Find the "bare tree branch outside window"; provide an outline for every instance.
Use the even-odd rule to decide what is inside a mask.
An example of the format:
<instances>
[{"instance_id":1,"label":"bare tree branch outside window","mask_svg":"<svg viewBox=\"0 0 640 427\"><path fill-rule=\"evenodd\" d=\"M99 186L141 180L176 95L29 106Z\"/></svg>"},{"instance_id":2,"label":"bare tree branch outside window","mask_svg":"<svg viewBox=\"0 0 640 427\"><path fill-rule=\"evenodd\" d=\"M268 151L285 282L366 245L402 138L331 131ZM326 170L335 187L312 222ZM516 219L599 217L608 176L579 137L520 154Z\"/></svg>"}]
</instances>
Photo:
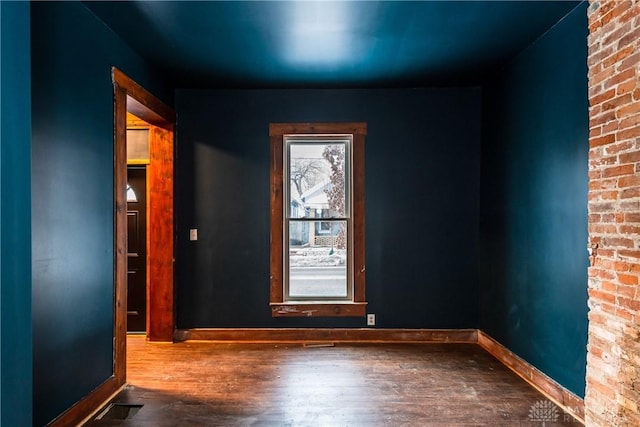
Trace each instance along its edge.
<instances>
[{"instance_id":1,"label":"bare tree branch outside window","mask_svg":"<svg viewBox=\"0 0 640 427\"><path fill-rule=\"evenodd\" d=\"M327 196L329 207L332 212L332 216L336 215L340 217L345 217L345 150L344 145L327 145L323 151L323 157L330 163L330 181L331 185L324 190ZM339 249L346 249L346 231L344 226L339 225L340 229L336 239L336 247Z\"/></svg>"}]
</instances>

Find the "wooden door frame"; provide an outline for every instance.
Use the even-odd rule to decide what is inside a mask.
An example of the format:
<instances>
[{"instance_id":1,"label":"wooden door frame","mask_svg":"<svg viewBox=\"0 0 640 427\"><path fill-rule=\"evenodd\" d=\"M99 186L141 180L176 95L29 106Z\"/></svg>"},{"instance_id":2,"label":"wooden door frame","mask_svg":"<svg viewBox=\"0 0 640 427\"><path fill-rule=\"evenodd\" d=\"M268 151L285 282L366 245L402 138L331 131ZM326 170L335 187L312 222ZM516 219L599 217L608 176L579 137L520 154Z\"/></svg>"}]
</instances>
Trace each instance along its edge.
<instances>
[{"instance_id":1,"label":"wooden door frame","mask_svg":"<svg viewBox=\"0 0 640 427\"><path fill-rule=\"evenodd\" d=\"M112 67L112 79L114 87L114 197L115 201L114 218L114 247L115 251L114 274L114 342L114 375L122 385L126 380L126 351L127 285L126 194L127 172L126 137L126 115L128 111L154 126L170 132L170 141L173 142L173 134L177 115L173 110L118 69ZM170 283L160 284L163 288L157 290L168 297L159 305L147 304L147 332L149 339L157 341L172 341L175 322L173 298L174 292L174 279L171 271ZM171 216L171 249L168 255L171 259L165 260L173 269L173 240L175 224L172 209ZM173 160L174 147L172 143L171 154ZM148 209L153 208L148 204Z\"/></svg>"}]
</instances>

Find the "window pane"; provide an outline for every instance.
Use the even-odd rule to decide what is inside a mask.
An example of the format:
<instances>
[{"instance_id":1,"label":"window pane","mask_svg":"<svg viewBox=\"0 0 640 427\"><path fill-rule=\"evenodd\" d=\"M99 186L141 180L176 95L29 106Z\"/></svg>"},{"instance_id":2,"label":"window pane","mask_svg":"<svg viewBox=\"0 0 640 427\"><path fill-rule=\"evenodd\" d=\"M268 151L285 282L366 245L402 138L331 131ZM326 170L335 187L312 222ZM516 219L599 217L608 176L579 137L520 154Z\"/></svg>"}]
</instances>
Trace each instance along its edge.
<instances>
[{"instance_id":1,"label":"window pane","mask_svg":"<svg viewBox=\"0 0 640 427\"><path fill-rule=\"evenodd\" d=\"M288 297L293 298L346 298L348 294L347 265L347 221L341 220L339 221L289 221L289 290ZM317 233L324 228L328 229L326 233Z\"/></svg>"},{"instance_id":2,"label":"window pane","mask_svg":"<svg viewBox=\"0 0 640 427\"><path fill-rule=\"evenodd\" d=\"M149 129L127 129L126 143L127 153L127 160L149 160Z\"/></svg>"},{"instance_id":3,"label":"window pane","mask_svg":"<svg viewBox=\"0 0 640 427\"><path fill-rule=\"evenodd\" d=\"M291 218L337 217L342 218L347 216L345 201L347 184L345 178L345 169L346 147L344 142L334 141L323 143L305 143L289 142L289 201L290 207L289 214Z\"/></svg>"}]
</instances>

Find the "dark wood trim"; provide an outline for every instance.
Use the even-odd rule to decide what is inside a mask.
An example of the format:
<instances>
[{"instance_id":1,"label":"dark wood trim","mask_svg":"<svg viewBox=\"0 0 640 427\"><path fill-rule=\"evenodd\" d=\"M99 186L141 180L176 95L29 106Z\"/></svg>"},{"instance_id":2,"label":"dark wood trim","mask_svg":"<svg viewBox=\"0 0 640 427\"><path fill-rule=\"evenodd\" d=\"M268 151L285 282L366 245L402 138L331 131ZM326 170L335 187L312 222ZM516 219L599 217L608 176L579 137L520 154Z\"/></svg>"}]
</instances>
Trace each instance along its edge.
<instances>
[{"instance_id":1,"label":"dark wood trim","mask_svg":"<svg viewBox=\"0 0 640 427\"><path fill-rule=\"evenodd\" d=\"M150 123L160 127L173 126L176 121L175 119L176 115L174 110L169 107L121 71L115 67L112 67L112 79L115 85L123 89L132 98L127 105L128 109L135 115Z\"/></svg>"},{"instance_id":2,"label":"dark wood trim","mask_svg":"<svg viewBox=\"0 0 640 427\"><path fill-rule=\"evenodd\" d=\"M147 246L147 336L150 341L172 341L174 326L174 261L174 153L173 132L156 126L150 126L150 162L147 168L148 173Z\"/></svg>"},{"instance_id":3,"label":"dark wood trim","mask_svg":"<svg viewBox=\"0 0 640 427\"><path fill-rule=\"evenodd\" d=\"M121 390L124 384L118 380L115 376L112 376L95 390L68 409L63 413L46 425L50 427L72 427L80 425L98 410L116 394Z\"/></svg>"},{"instance_id":4,"label":"dark wood trim","mask_svg":"<svg viewBox=\"0 0 640 427\"><path fill-rule=\"evenodd\" d=\"M274 123L269 126L270 144L270 184L271 188L270 209L270 299L272 317L365 317L366 311L365 276L366 278L365 249L364 145L367 128L366 123L356 122L354 123ZM305 303L285 301L283 285L284 218L284 170L284 135L353 135L352 184L353 270L353 300L343 303L334 301Z\"/></svg>"},{"instance_id":5,"label":"dark wood trim","mask_svg":"<svg viewBox=\"0 0 640 427\"><path fill-rule=\"evenodd\" d=\"M270 138L270 184L271 188L270 221L270 301L273 303L283 302L283 233L282 227L283 221L283 144L282 135L272 135Z\"/></svg>"},{"instance_id":6,"label":"dark wood trim","mask_svg":"<svg viewBox=\"0 0 640 427\"><path fill-rule=\"evenodd\" d=\"M274 123L270 124L269 133L270 136L279 136L293 134L353 134L366 135L367 131L367 124L363 122L343 123Z\"/></svg>"},{"instance_id":7,"label":"dark wood trim","mask_svg":"<svg viewBox=\"0 0 640 427\"><path fill-rule=\"evenodd\" d=\"M127 184L126 149L126 91L120 87L114 85L114 115L115 119L114 168L114 199L115 203L114 222L115 246L114 275L115 280L114 291L114 374L120 384L126 381L126 331L127 309L127 212L126 189Z\"/></svg>"},{"instance_id":8,"label":"dark wood trim","mask_svg":"<svg viewBox=\"0 0 640 427\"><path fill-rule=\"evenodd\" d=\"M272 317L364 317L366 313L367 302L354 302L338 303L334 302L326 303L292 303L287 302L283 303L271 303Z\"/></svg>"},{"instance_id":9,"label":"dark wood trim","mask_svg":"<svg viewBox=\"0 0 640 427\"><path fill-rule=\"evenodd\" d=\"M530 384L565 411L573 416L579 421L584 424L584 401L580 398L559 384L532 365L527 362L512 352L482 331L478 329L477 340L479 345L510 369Z\"/></svg>"},{"instance_id":10,"label":"dark wood trim","mask_svg":"<svg viewBox=\"0 0 640 427\"><path fill-rule=\"evenodd\" d=\"M358 133L353 135L353 194L352 199L353 221L353 267L354 289L353 302L366 302L366 296L365 234L365 150L364 148L365 138L363 133Z\"/></svg>"},{"instance_id":11,"label":"dark wood trim","mask_svg":"<svg viewBox=\"0 0 640 427\"><path fill-rule=\"evenodd\" d=\"M205 329L196 329L176 330L175 341L199 340L233 342L273 343L286 342L342 342L365 343L477 343L477 331L472 329L399 329L347 328L283 328Z\"/></svg>"}]
</instances>

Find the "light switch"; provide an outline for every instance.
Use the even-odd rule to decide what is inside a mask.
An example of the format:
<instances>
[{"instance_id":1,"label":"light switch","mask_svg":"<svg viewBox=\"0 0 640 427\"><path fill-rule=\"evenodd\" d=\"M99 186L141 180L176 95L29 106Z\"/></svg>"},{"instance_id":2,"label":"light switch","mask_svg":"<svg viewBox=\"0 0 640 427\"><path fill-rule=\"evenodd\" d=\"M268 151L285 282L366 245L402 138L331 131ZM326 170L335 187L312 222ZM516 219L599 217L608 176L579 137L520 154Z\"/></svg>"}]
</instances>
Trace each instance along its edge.
<instances>
[{"instance_id":1,"label":"light switch","mask_svg":"<svg viewBox=\"0 0 640 427\"><path fill-rule=\"evenodd\" d=\"M198 230L196 229L190 229L190 241L197 241L198 239Z\"/></svg>"}]
</instances>

